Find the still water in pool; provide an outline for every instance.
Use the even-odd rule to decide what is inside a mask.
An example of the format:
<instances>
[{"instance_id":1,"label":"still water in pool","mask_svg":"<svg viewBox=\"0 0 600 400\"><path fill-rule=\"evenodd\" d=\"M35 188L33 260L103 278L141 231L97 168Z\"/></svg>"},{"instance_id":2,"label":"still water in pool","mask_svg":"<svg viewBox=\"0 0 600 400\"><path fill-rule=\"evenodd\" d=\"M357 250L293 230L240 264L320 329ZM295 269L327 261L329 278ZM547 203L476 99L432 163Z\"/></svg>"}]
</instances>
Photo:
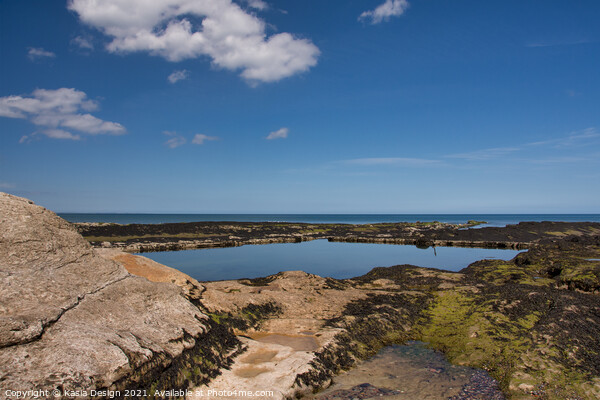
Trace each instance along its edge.
<instances>
[{"instance_id":1,"label":"still water in pool","mask_svg":"<svg viewBox=\"0 0 600 400\"><path fill-rule=\"evenodd\" d=\"M519 251L509 250L443 247L420 249L413 246L363 243L338 243L325 240L317 240L308 242L261 245L247 245L239 247L206 249L148 253L140 254L158 262L177 269L200 281L207 281L262 277L283 271L300 270L321 276L342 279L363 275L375 267L408 264L454 271L458 271L475 261L483 259L501 259L508 260L514 257Z\"/></svg>"}]
</instances>

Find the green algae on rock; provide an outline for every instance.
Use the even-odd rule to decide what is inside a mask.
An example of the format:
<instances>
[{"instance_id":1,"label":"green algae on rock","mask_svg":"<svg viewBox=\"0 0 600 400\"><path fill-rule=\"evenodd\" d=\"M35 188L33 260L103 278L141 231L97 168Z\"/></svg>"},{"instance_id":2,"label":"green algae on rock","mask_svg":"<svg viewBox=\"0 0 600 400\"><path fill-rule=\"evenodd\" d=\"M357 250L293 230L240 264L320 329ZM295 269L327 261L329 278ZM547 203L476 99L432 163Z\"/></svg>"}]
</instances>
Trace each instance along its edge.
<instances>
[{"instance_id":1,"label":"green algae on rock","mask_svg":"<svg viewBox=\"0 0 600 400\"><path fill-rule=\"evenodd\" d=\"M430 291L430 303L413 330L413 336L446 353L451 362L486 369L499 381L504 392L514 398L529 398L534 391L548 399L579 398L597 398L600 392L600 298L597 293L600 274L584 258L600 253L600 241L597 236L590 238L574 237L560 241L548 241L533 247L529 252L520 255L510 262L487 260L478 262L461 271L462 277L452 287L444 288L443 284ZM405 276L400 281L409 288L415 280ZM430 278L430 288L435 285L435 278ZM382 275L373 270L370 275Z\"/></svg>"}]
</instances>

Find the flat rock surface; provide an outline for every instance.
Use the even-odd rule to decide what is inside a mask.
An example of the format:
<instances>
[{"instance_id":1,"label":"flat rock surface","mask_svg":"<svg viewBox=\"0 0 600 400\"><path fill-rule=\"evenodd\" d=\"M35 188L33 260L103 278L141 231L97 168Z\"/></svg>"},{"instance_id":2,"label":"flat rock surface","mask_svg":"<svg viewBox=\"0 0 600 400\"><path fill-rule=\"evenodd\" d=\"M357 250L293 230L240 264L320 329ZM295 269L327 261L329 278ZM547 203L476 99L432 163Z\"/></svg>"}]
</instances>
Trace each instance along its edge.
<instances>
[{"instance_id":1,"label":"flat rock surface","mask_svg":"<svg viewBox=\"0 0 600 400\"><path fill-rule=\"evenodd\" d=\"M197 280L175 269L156 262L148 258L127 253L117 249L100 248L96 250L99 255L109 260L115 261L123 266L130 274L143 277L153 282L172 283L180 287L186 296L190 299L196 300L200 298L204 288Z\"/></svg>"},{"instance_id":2,"label":"flat rock surface","mask_svg":"<svg viewBox=\"0 0 600 400\"><path fill-rule=\"evenodd\" d=\"M255 303L278 302L283 308L282 312L274 322L269 319L268 323L276 324L288 320L298 321L307 320L324 320L338 315L349 301L367 297L365 291L356 289L347 285L341 290L328 286L333 280L329 278L324 278L301 271L287 271L274 275L270 282L262 282L254 280L221 281L204 283L206 290L201 298L203 303L208 309L232 312L248 304ZM309 329L301 324L296 327L286 326L282 332L289 333L296 330ZM268 331L277 331L274 327Z\"/></svg>"},{"instance_id":3,"label":"flat rock surface","mask_svg":"<svg viewBox=\"0 0 600 400\"><path fill-rule=\"evenodd\" d=\"M310 351L298 350L284 344L267 343L247 338L242 338L246 351L238 357L230 370L223 371L222 375L213 380L206 386L196 388L194 395L189 399L246 399L250 397L278 400L290 398L294 395L293 385L296 375L308 371L310 367L309 363L315 355ZM253 394L249 397L248 392Z\"/></svg>"},{"instance_id":4,"label":"flat rock surface","mask_svg":"<svg viewBox=\"0 0 600 400\"><path fill-rule=\"evenodd\" d=\"M240 395L238 391L249 391L253 393L270 392L261 394L258 398L281 399L293 397L299 389L295 383L296 376L309 371L316 352L333 343L334 336L343 330L324 326L326 320L340 314L350 301L363 299L367 296L366 291L354 289L348 285L344 286L344 290L331 286L333 280L306 273L302 271L287 271L275 275L267 279L211 282L204 282L206 289L202 296L202 303L212 313L230 313L235 315L251 304L277 303L281 308L280 312L262 321L259 329L252 329L245 331L240 339L247 350L236 358L232 367L207 385L195 388L202 391L203 396L192 396L193 399L212 398L242 399L249 397L245 394ZM231 393L237 389L238 394Z\"/></svg>"},{"instance_id":5,"label":"flat rock surface","mask_svg":"<svg viewBox=\"0 0 600 400\"><path fill-rule=\"evenodd\" d=\"M4 346L27 343L40 337L45 328L57 320L65 311L74 307L88 294L97 292L106 286L124 279L129 275L126 270L116 263L109 262L97 256L94 251L67 222L57 217L53 213L26 200L4 194L0 194L0 278L2 282L2 288L0 292L0 346Z\"/></svg>"}]
</instances>

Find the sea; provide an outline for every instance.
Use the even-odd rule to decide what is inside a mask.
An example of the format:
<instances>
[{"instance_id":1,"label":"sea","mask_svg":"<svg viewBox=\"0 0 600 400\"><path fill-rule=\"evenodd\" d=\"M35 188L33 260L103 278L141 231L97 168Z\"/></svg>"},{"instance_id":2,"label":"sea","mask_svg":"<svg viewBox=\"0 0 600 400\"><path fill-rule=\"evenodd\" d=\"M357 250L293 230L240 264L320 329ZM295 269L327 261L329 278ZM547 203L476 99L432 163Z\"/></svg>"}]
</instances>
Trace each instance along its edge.
<instances>
[{"instance_id":1,"label":"sea","mask_svg":"<svg viewBox=\"0 0 600 400\"><path fill-rule=\"evenodd\" d=\"M485 226L495 226L500 227L524 221L554 221L577 222L600 222L600 214L145 214L123 213L58 213L59 216L71 222L98 222L128 224L151 224L189 222L218 221L239 222L276 222L365 224L403 222L427 222L436 221L448 223L465 223L470 220L485 221Z\"/></svg>"},{"instance_id":2,"label":"sea","mask_svg":"<svg viewBox=\"0 0 600 400\"><path fill-rule=\"evenodd\" d=\"M375 267L408 264L451 271L459 271L474 262L483 259L495 259L510 260L518 254L515 250L442 247L423 249L413 246L365 243L337 243L324 240L317 240L308 242L259 245L248 245L237 247L145 253L141 254L158 262L177 269L200 281L212 281L262 277L283 271L300 270L322 276L343 279L363 275ZM470 220L485 221L484 226L500 227L525 221L565 221L572 222L583 221L600 222L600 214L83 214L59 213L61 217L72 222L98 222L128 224L148 224L211 221L323 223L365 224L399 222L426 222L435 221L451 223L465 223Z\"/></svg>"}]
</instances>

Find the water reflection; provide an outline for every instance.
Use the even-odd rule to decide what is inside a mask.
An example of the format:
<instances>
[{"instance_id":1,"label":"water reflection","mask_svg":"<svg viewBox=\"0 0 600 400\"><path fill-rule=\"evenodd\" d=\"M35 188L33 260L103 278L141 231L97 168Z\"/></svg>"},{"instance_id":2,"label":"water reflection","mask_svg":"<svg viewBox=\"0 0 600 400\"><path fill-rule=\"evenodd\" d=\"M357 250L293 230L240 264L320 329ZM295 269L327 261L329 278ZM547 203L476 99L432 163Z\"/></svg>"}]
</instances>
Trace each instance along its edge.
<instances>
[{"instance_id":1,"label":"water reflection","mask_svg":"<svg viewBox=\"0 0 600 400\"><path fill-rule=\"evenodd\" d=\"M179 270L201 281L224 280L261 277L287 270L300 270L322 276L343 279L363 275L375 267L408 264L454 271L458 271L473 262L482 259L511 259L520 251L512 250L442 247L421 249L412 246L360 243L338 243L325 240L316 240L308 242L261 245L248 245L240 247L190 250L171 252L143 253L142 255Z\"/></svg>"}]
</instances>

